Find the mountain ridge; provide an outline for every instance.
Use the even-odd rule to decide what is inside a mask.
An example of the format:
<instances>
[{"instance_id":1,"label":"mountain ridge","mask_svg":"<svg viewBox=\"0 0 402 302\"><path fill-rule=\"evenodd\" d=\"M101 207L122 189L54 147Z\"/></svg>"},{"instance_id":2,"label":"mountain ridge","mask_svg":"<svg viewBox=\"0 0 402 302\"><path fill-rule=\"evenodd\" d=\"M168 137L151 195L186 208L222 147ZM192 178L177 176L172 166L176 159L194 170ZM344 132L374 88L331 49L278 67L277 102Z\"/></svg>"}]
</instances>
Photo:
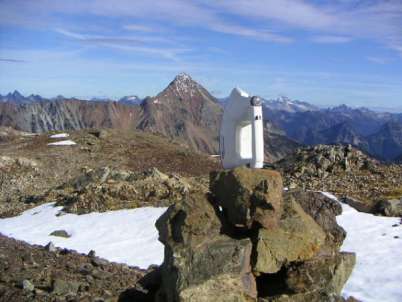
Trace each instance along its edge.
<instances>
[{"instance_id":1,"label":"mountain ridge","mask_svg":"<svg viewBox=\"0 0 402 302\"><path fill-rule=\"evenodd\" d=\"M9 126L23 131L36 132L89 128L93 127L102 128L136 129L164 135L172 139L180 139L196 150L213 154L218 153L218 141L220 121L225 101L216 98L186 73L180 73L162 91L155 96L142 99L135 95L127 96L117 100L82 100L60 96L49 99L36 95L25 97L17 91L0 96L0 126ZM390 161L395 160L402 152L402 138L399 131L390 131L402 125L402 114L375 112L366 108L354 108L344 105L331 108L321 109L305 102L290 99L286 97L281 97L275 100L264 100L263 107L267 155L270 160L276 160L287 154L296 147L302 145L331 144L351 144L381 160ZM390 122L394 123L394 127L384 128Z\"/></svg>"}]
</instances>

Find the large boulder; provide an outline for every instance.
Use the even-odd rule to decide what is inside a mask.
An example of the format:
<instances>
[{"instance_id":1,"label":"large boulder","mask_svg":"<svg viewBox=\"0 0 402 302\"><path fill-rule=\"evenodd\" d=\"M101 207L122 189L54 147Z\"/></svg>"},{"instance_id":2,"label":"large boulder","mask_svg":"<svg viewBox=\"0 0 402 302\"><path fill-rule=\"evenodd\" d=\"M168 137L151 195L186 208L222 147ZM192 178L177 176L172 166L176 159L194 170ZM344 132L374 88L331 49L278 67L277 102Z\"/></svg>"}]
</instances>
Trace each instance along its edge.
<instances>
[{"instance_id":1,"label":"large boulder","mask_svg":"<svg viewBox=\"0 0 402 302\"><path fill-rule=\"evenodd\" d=\"M373 211L374 213L379 214L384 216L395 217L402 217L402 198L400 199L381 200L375 204Z\"/></svg>"},{"instance_id":2,"label":"large boulder","mask_svg":"<svg viewBox=\"0 0 402 302\"><path fill-rule=\"evenodd\" d=\"M256 241L255 256L254 273L258 275L262 273L275 273L279 271L284 264L297 261L298 262L304 261L310 259L316 255L325 241L325 234L318 224L308 215L304 212L300 205L293 200L287 200L284 205L284 210L277 228L268 230L261 227L258 231L258 236Z\"/></svg>"},{"instance_id":3,"label":"large boulder","mask_svg":"<svg viewBox=\"0 0 402 302\"><path fill-rule=\"evenodd\" d=\"M326 196L320 192L296 190L287 192L283 195L285 200L295 200L299 204L300 204L304 211L313 218L318 225L326 232L326 247L330 247L333 251L339 249L345 239L346 233L344 229L336 223L336 217L342 213L342 207L339 202Z\"/></svg>"},{"instance_id":4,"label":"large boulder","mask_svg":"<svg viewBox=\"0 0 402 302\"><path fill-rule=\"evenodd\" d=\"M352 272L356 259L355 254L342 252L332 256L322 256L311 259L301 263L297 263L290 266L286 269L286 285L289 290L295 293L301 293L315 291L323 291L340 295L343 287Z\"/></svg>"},{"instance_id":5,"label":"large boulder","mask_svg":"<svg viewBox=\"0 0 402 302\"><path fill-rule=\"evenodd\" d=\"M261 169L257 170L244 167L240 167L232 170L226 170L215 173L211 173L210 185L210 189L216 203L222 207L226 220L233 226L251 229L256 223L267 229L276 227L282 211L282 194L283 188L281 175L275 171Z\"/></svg>"},{"instance_id":6,"label":"large boulder","mask_svg":"<svg viewBox=\"0 0 402 302\"><path fill-rule=\"evenodd\" d=\"M259 302L361 302L351 297L346 299L338 295L332 293L328 293L324 291L317 290L303 293L291 294L285 294L278 296L267 298L262 298L257 301Z\"/></svg>"},{"instance_id":7,"label":"large boulder","mask_svg":"<svg viewBox=\"0 0 402 302\"><path fill-rule=\"evenodd\" d=\"M220 234L221 224L214 208L204 194L192 194L181 202L171 206L158 220L156 224L159 231L160 241L165 244L165 257L161 268L162 274L162 286L159 300L168 302L183 301L251 301L257 297L255 279L251 272L250 257L252 249L252 245L249 239L236 240Z\"/></svg>"}]
</instances>

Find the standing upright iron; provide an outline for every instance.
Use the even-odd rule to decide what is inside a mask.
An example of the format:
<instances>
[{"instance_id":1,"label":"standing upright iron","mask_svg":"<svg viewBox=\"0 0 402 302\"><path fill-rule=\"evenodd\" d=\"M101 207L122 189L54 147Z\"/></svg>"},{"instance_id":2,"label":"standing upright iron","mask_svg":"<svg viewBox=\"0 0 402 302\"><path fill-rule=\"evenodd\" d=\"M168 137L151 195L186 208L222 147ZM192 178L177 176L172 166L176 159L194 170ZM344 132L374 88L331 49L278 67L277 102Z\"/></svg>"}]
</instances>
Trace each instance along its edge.
<instances>
[{"instance_id":1,"label":"standing upright iron","mask_svg":"<svg viewBox=\"0 0 402 302\"><path fill-rule=\"evenodd\" d=\"M250 98L248 94L238 88L234 88L225 106L220 131L220 154L223 166L226 170L242 165L246 165L252 168L263 168L264 162L264 142L263 129L262 106L260 98L255 96Z\"/></svg>"}]
</instances>

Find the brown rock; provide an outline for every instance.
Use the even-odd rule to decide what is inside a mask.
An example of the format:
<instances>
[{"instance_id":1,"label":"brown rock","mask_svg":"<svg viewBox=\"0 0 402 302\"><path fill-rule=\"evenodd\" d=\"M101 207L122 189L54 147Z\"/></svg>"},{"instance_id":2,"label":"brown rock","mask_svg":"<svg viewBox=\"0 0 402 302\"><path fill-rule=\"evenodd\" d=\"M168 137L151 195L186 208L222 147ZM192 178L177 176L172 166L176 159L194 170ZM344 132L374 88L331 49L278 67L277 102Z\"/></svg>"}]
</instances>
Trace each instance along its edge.
<instances>
[{"instance_id":1,"label":"brown rock","mask_svg":"<svg viewBox=\"0 0 402 302\"><path fill-rule=\"evenodd\" d=\"M220 234L221 223L215 213L214 207L210 204L205 195L199 194L193 194L181 202L171 206L158 220L156 224L159 231L159 240L165 244L165 258L161 268L162 280L161 301L246 301L257 296L255 281L251 271L250 258L252 247L250 239L236 240Z\"/></svg>"},{"instance_id":2,"label":"brown rock","mask_svg":"<svg viewBox=\"0 0 402 302\"><path fill-rule=\"evenodd\" d=\"M326 232L326 245L333 250L339 249L343 242L346 236L346 233L342 227L337 224L336 220L336 216L342 214L342 208L339 202L327 197L320 192L306 191L297 190L299 191L291 191L284 194L285 199L295 199L299 205L300 204L304 211L313 218L318 225Z\"/></svg>"},{"instance_id":3,"label":"brown rock","mask_svg":"<svg viewBox=\"0 0 402 302\"><path fill-rule=\"evenodd\" d=\"M290 266L287 271L286 283L289 290L296 293L301 293L311 291L319 290L340 295L343 287L350 275L355 265L356 257L354 253L339 253L334 256L324 257L317 257L300 264L295 264Z\"/></svg>"},{"instance_id":4,"label":"brown rock","mask_svg":"<svg viewBox=\"0 0 402 302\"><path fill-rule=\"evenodd\" d=\"M318 224L308 215L305 213L299 204L292 200L288 200L284 205L284 211L277 228L268 230L261 228L258 232L258 236L256 240L254 265L253 269L256 274L265 273L275 273L279 271L284 264L295 261L304 261L310 259L316 255L325 241L325 234Z\"/></svg>"},{"instance_id":5,"label":"brown rock","mask_svg":"<svg viewBox=\"0 0 402 302\"><path fill-rule=\"evenodd\" d=\"M211 173L210 189L216 203L223 208L224 216L231 225L250 229L256 223L268 229L276 226L282 210L282 194L283 188L281 175L276 171L261 169L251 169L244 167L240 167L232 170L226 170L221 172Z\"/></svg>"}]
</instances>

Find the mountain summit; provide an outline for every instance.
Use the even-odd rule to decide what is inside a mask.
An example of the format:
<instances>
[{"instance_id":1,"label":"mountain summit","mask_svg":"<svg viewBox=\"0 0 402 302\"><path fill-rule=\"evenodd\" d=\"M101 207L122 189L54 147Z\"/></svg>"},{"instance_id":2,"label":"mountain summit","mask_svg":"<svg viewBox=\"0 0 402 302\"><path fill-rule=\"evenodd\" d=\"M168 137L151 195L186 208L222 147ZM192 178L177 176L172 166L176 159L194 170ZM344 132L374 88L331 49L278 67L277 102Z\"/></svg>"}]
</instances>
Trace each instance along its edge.
<instances>
[{"instance_id":1,"label":"mountain summit","mask_svg":"<svg viewBox=\"0 0 402 302\"><path fill-rule=\"evenodd\" d=\"M172 82L161 92L157 96L145 99L141 106L143 111L141 120L138 127L143 130L161 133L169 137L178 137L188 142L193 147L198 150L205 151L209 153L216 153L218 149L217 141L219 126L222 110L216 100L207 90L194 80L188 74L182 73L176 76Z\"/></svg>"},{"instance_id":2,"label":"mountain summit","mask_svg":"<svg viewBox=\"0 0 402 302\"><path fill-rule=\"evenodd\" d=\"M192 97L197 93L197 90L201 90L203 89L205 90L202 86L192 79L191 76L185 73L179 73L174 79L168 86L166 89L170 91L171 93L183 98L187 98Z\"/></svg>"}]
</instances>

